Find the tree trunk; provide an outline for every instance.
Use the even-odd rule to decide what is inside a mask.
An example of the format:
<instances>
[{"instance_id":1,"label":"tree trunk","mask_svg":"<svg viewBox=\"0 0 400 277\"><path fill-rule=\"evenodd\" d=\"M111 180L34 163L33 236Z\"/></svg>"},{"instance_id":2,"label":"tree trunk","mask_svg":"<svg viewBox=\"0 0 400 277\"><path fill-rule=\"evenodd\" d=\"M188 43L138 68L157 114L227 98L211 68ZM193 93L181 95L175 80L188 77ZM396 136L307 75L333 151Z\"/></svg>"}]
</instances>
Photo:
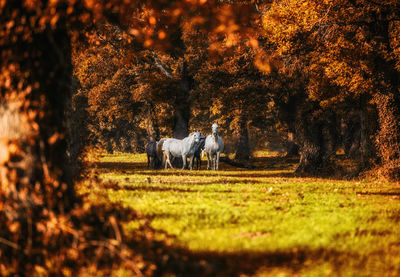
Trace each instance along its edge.
<instances>
[{"instance_id":1,"label":"tree trunk","mask_svg":"<svg viewBox=\"0 0 400 277\"><path fill-rule=\"evenodd\" d=\"M72 70L70 58L70 42L64 20L61 16L55 26L42 24L41 29L29 28L18 31L18 23L14 29L4 34L0 42L0 63L2 75L0 81L0 110L0 187L0 237L9 238L11 246L0 244L0 251L4 260L9 259L13 261L13 268L20 270L19 275L24 275L25 265L31 262L36 263L42 254L33 253L33 249L40 249L40 253L44 253L42 232L47 232L46 227L40 229L36 221L45 220L52 216L69 211L76 202L71 173L66 153L67 147L67 134L64 121L66 104L69 103ZM7 1L1 12L0 21L1 29L7 22L21 22L11 18L17 14L18 18L27 17L26 21L30 23L30 13L17 1Z\"/></svg>"},{"instance_id":2,"label":"tree trunk","mask_svg":"<svg viewBox=\"0 0 400 277\"><path fill-rule=\"evenodd\" d=\"M181 83L181 90L178 94L175 100L174 123L173 134L174 138L182 139L188 136L189 132L190 107L190 103L189 99L191 86L192 81L187 70L187 66L185 61L183 61L182 66L180 71Z\"/></svg>"},{"instance_id":3,"label":"tree trunk","mask_svg":"<svg viewBox=\"0 0 400 277\"><path fill-rule=\"evenodd\" d=\"M354 159L358 159L360 146L360 121L361 117L358 110L352 109L342 114L345 116L341 118L341 129L342 145L344 149L345 155L349 158Z\"/></svg>"},{"instance_id":4,"label":"tree trunk","mask_svg":"<svg viewBox=\"0 0 400 277\"><path fill-rule=\"evenodd\" d=\"M88 128L88 124L89 114L87 111L88 105L88 99L86 93L79 92L74 95L71 100L71 108L66 111L67 123L66 125L68 134L68 139L67 154L73 175L74 178L80 178L81 169L84 167L81 160L82 149L90 144L89 136L90 132Z\"/></svg>"},{"instance_id":5,"label":"tree trunk","mask_svg":"<svg viewBox=\"0 0 400 277\"><path fill-rule=\"evenodd\" d=\"M294 157L299 155L299 148L294 139L294 133L289 131L288 134L287 139L285 142L286 153L286 157Z\"/></svg>"},{"instance_id":6,"label":"tree trunk","mask_svg":"<svg viewBox=\"0 0 400 277\"><path fill-rule=\"evenodd\" d=\"M377 77L376 84L378 91L373 97L377 106L378 116L379 130L376 141L385 175L391 180L400 180L400 110L399 87L400 74L393 60L388 60L381 52L375 52L373 58L374 66L374 70ZM372 35L380 38L380 43L376 48L380 46L385 49L390 53L392 52L390 40L390 24L388 20L377 20L372 26ZM382 17L387 18L388 16L384 14Z\"/></svg>"},{"instance_id":7,"label":"tree trunk","mask_svg":"<svg viewBox=\"0 0 400 277\"><path fill-rule=\"evenodd\" d=\"M360 120L360 136L359 140L360 164L361 170L369 168L372 164L372 160L376 157L376 153L375 148L372 141L370 137L376 130L376 120L375 115L368 110L368 99L366 95L362 95L360 98L360 114L359 112Z\"/></svg>"},{"instance_id":8,"label":"tree trunk","mask_svg":"<svg viewBox=\"0 0 400 277\"><path fill-rule=\"evenodd\" d=\"M400 103L398 94L394 93L390 93L382 94L380 93L375 95L375 100L377 107L379 119L378 119L380 128L377 137L377 144L381 159L381 162L386 176L391 180L400 180Z\"/></svg>"},{"instance_id":9,"label":"tree trunk","mask_svg":"<svg viewBox=\"0 0 400 277\"><path fill-rule=\"evenodd\" d=\"M177 107L175 110L174 121L174 126L173 137L178 139L182 139L188 136L189 132L188 124L188 120L186 116L183 114L187 113L183 110Z\"/></svg>"},{"instance_id":10,"label":"tree trunk","mask_svg":"<svg viewBox=\"0 0 400 277\"><path fill-rule=\"evenodd\" d=\"M326 111L327 115L323 117L327 118L326 119L324 123L324 127L325 132L323 132L324 139L323 144L324 142L324 147L325 155L324 160L328 160L331 157L336 155L336 152L339 146L339 135L337 118L335 112L331 111Z\"/></svg>"},{"instance_id":11,"label":"tree trunk","mask_svg":"<svg viewBox=\"0 0 400 277\"><path fill-rule=\"evenodd\" d=\"M24 87L6 87L2 81L4 107L12 114L18 114L19 121L11 121L4 118L0 121L2 133L0 138L4 141L2 152L9 154L9 160L30 160L34 167L34 172L25 179L18 178L12 179L9 174L7 181L2 184L15 185L20 189L22 182L27 185L28 190L35 190L30 186L38 182L42 184L55 184L60 187L53 187L57 192L61 190L63 195L54 197L53 192L44 193L43 197L48 197L47 202L65 208L71 204L67 191L71 192L72 179L69 173L66 151L65 105L69 103L71 78L72 74L70 58L69 39L67 32L63 27L53 30L48 28L43 33L34 34L31 42L21 41L19 45L11 45L13 51L7 57L3 56L2 67L10 66L16 63L20 70L12 75L11 83L24 84ZM2 163L1 170L10 173L16 169L23 176L25 172L24 168L15 167L10 163L6 164ZM26 126L18 131L18 136L14 136L10 133L11 129L19 128L19 124ZM19 149L11 153L9 148L12 143ZM30 59L23 58L25 53L29 54ZM25 149L30 149L26 154Z\"/></svg>"},{"instance_id":12,"label":"tree trunk","mask_svg":"<svg viewBox=\"0 0 400 277\"><path fill-rule=\"evenodd\" d=\"M250 157L251 153L249 144L249 140L247 123L247 117L243 115L241 115L239 119L238 134L238 139L236 147L235 158L237 160L248 160Z\"/></svg>"},{"instance_id":13,"label":"tree trunk","mask_svg":"<svg viewBox=\"0 0 400 277\"><path fill-rule=\"evenodd\" d=\"M154 107L152 103L146 103L147 115L145 120L146 122L146 129L148 137L150 140L151 141L155 141L160 139L160 133L157 121L155 116Z\"/></svg>"},{"instance_id":14,"label":"tree trunk","mask_svg":"<svg viewBox=\"0 0 400 277\"><path fill-rule=\"evenodd\" d=\"M323 167L325 150L324 147L322 127L323 127L321 123L310 115L303 115L300 125L296 129L296 133L299 134L301 143L300 147L300 151L301 155L299 164L295 172L306 175L318 175Z\"/></svg>"}]
</instances>

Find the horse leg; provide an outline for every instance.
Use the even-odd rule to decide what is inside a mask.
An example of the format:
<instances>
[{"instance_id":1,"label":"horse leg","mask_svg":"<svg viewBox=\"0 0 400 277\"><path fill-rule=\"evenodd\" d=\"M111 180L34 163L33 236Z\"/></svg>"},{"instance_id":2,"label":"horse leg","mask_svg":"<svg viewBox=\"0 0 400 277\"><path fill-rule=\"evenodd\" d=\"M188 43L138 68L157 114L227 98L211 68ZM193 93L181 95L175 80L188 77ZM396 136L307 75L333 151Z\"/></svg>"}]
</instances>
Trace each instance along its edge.
<instances>
[{"instance_id":1,"label":"horse leg","mask_svg":"<svg viewBox=\"0 0 400 277\"><path fill-rule=\"evenodd\" d=\"M165 152L163 152L162 161L162 167L165 167L165 170L167 168L166 165L167 167L166 156Z\"/></svg>"},{"instance_id":2,"label":"horse leg","mask_svg":"<svg viewBox=\"0 0 400 277\"><path fill-rule=\"evenodd\" d=\"M194 164L194 155L190 157L189 169L192 170L193 170Z\"/></svg>"},{"instance_id":3,"label":"horse leg","mask_svg":"<svg viewBox=\"0 0 400 277\"><path fill-rule=\"evenodd\" d=\"M187 158L186 155L182 155L182 160L183 164L182 169L184 170L186 167L187 162Z\"/></svg>"},{"instance_id":4,"label":"horse leg","mask_svg":"<svg viewBox=\"0 0 400 277\"><path fill-rule=\"evenodd\" d=\"M190 169L191 158L189 155L189 166L187 160L188 157L186 155L183 160L184 160L183 169Z\"/></svg>"},{"instance_id":5,"label":"horse leg","mask_svg":"<svg viewBox=\"0 0 400 277\"><path fill-rule=\"evenodd\" d=\"M168 151L168 163L171 168L174 169L174 168L171 163L170 158L171 155Z\"/></svg>"},{"instance_id":6,"label":"horse leg","mask_svg":"<svg viewBox=\"0 0 400 277\"><path fill-rule=\"evenodd\" d=\"M197 158L197 159L196 163L197 161L196 167L197 165L197 170L200 170L201 168L201 157L200 154Z\"/></svg>"},{"instance_id":7,"label":"horse leg","mask_svg":"<svg viewBox=\"0 0 400 277\"><path fill-rule=\"evenodd\" d=\"M216 160L217 156L215 153L213 156L213 170L216 170Z\"/></svg>"},{"instance_id":8,"label":"horse leg","mask_svg":"<svg viewBox=\"0 0 400 277\"><path fill-rule=\"evenodd\" d=\"M167 156L166 152L164 152L163 155L164 165L166 170L168 167L168 154Z\"/></svg>"},{"instance_id":9,"label":"horse leg","mask_svg":"<svg viewBox=\"0 0 400 277\"><path fill-rule=\"evenodd\" d=\"M207 157L207 170L210 170L210 155L207 151L206 153Z\"/></svg>"},{"instance_id":10,"label":"horse leg","mask_svg":"<svg viewBox=\"0 0 400 277\"><path fill-rule=\"evenodd\" d=\"M148 153L147 156L147 167L150 168L150 157Z\"/></svg>"},{"instance_id":11,"label":"horse leg","mask_svg":"<svg viewBox=\"0 0 400 277\"><path fill-rule=\"evenodd\" d=\"M219 170L219 166L220 152L217 152L216 161L216 170Z\"/></svg>"},{"instance_id":12,"label":"horse leg","mask_svg":"<svg viewBox=\"0 0 400 277\"><path fill-rule=\"evenodd\" d=\"M157 160L158 160L156 156L153 156L152 158L151 165L152 169L156 169L157 167L157 163L158 165Z\"/></svg>"},{"instance_id":13,"label":"horse leg","mask_svg":"<svg viewBox=\"0 0 400 277\"><path fill-rule=\"evenodd\" d=\"M155 158L155 169L159 169L160 167L161 162L159 158L158 157L157 155Z\"/></svg>"},{"instance_id":14,"label":"horse leg","mask_svg":"<svg viewBox=\"0 0 400 277\"><path fill-rule=\"evenodd\" d=\"M165 152L166 157L165 168L166 169L168 168L168 164L172 169L173 167L170 161L170 154L169 152Z\"/></svg>"}]
</instances>

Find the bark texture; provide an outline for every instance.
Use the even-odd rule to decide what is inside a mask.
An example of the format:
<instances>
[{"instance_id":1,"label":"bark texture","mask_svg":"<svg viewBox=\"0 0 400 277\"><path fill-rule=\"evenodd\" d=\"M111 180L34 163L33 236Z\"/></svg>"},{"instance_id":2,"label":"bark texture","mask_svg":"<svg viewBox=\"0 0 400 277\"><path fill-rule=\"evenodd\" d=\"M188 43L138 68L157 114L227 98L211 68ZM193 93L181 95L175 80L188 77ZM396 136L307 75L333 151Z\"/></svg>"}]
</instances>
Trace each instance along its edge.
<instances>
[{"instance_id":1,"label":"bark texture","mask_svg":"<svg viewBox=\"0 0 400 277\"><path fill-rule=\"evenodd\" d=\"M0 82L0 203L0 237L11 239L9 244L0 244L2 259L12 259L13 267L21 271L16 275L25 275L25 265L39 263L42 256L35 253L35 249L41 249L44 243L42 232L46 232L46 228L42 229L39 221L71 210L76 202L72 181L73 177L66 154L67 146L67 133L64 119L66 107L69 103L71 80L70 41L65 25L65 20L61 17L55 25L43 24L40 30L24 29L26 25L20 24L22 32L18 29L6 33L0 41L0 63L2 75ZM0 21L0 26L10 21L12 16L18 15L18 18L33 16L30 10L24 9L20 1L8 1L3 8ZM59 242L53 241L54 246Z\"/></svg>"},{"instance_id":2,"label":"bark texture","mask_svg":"<svg viewBox=\"0 0 400 277\"><path fill-rule=\"evenodd\" d=\"M247 117L243 115L241 115L239 119L238 126L238 140L236 146L235 159L238 160L249 160L251 153L249 143L248 126Z\"/></svg>"}]
</instances>

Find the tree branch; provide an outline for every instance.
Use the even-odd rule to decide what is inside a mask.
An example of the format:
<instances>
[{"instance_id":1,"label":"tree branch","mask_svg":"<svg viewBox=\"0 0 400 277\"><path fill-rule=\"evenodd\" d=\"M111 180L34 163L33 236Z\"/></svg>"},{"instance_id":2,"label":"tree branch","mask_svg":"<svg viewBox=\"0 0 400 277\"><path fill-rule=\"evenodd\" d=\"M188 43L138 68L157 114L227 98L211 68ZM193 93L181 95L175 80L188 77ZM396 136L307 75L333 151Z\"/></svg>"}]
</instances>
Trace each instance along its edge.
<instances>
[{"instance_id":1,"label":"tree branch","mask_svg":"<svg viewBox=\"0 0 400 277\"><path fill-rule=\"evenodd\" d=\"M329 13L331 8L332 8L332 5L330 5L327 11L323 17L319 20L314 23L311 28L312 30L317 24L319 25L322 21L323 20L326 18Z\"/></svg>"},{"instance_id":2,"label":"tree branch","mask_svg":"<svg viewBox=\"0 0 400 277\"><path fill-rule=\"evenodd\" d=\"M17 244L10 241L1 237L0 238L0 243L1 243L8 246L13 248L15 249L19 249L19 246Z\"/></svg>"},{"instance_id":3,"label":"tree branch","mask_svg":"<svg viewBox=\"0 0 400 277\"><path fill-rule=\"evenodd\" d=\"M160 69L161 72L165 74L168 78L172 78L173 76L171 72L166 68L158 57L154 50L153 52L152 50L152 56L154 63L153 63L156 67ZM96 27L96 34L99 39L100 40L111 45L118 54L122 57L124 57L119 50L119 49L118 45L117 45L110 40L105 38L100 34L100 30ZM128 32L127 32L119 26L107 24L106 23L105 27L114 29L114 32L124 33L131 37L133 39L135 39L135 36L134 36ZM119 36L118 39L122 41L122 36ZM145 58L145 62L152 63L146 59Z\"/></svg>"},{"instance_id":4,"label":"tree branch","mask_svg":"<svg viewBox=\"0 0 400 277\"><path fill-rule=\"evenodd\" d=\"M172 74L165 68L155 52L153 50L152 52L153 56L155 63L155 64L167 77L172 78Z\"/></svg>"}]
</instances>

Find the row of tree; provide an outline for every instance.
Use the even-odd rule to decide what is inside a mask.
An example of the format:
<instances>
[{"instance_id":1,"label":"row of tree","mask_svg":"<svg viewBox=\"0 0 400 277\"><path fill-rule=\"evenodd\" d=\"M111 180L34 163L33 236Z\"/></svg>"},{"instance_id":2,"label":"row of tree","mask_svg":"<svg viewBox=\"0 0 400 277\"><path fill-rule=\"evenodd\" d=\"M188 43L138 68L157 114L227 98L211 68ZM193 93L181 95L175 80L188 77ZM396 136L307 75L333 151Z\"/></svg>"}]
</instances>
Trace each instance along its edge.
<instances>
[{"instance_id":1,"label":"row of tree","mask_svg":"<svg viewBox=\"0 0 400 277\"><path fill-rule=\"evenodd\" d=\"M271 118L270 114L271 96L268 86L269 81L266 75L254 66L255 50L243 43L240 50L235 48L228 56L217 57L217 61L212 60L208 49L211 43L206 34L190 29L195 26L182 26L180 36L182 50L174 49L177 53L144 50L135 53L135 58L125 59L132 50L132 45L124 42L121 29L111 25L98 24L91 31L91 40L82 50L76 49L74 60L77 89L73 97L76 111L75 116L87 113L86 120L81 124L89 127L90 144L101 145L110 151L115 150L129 151L143 149L144 141L148 136L158 140L161 136L171 136L182 138L188 135L190 126L194 129L201 129L203 133L209 132L212 123L218 120L225 139L238 137L236 145L232 149L240 159L248 159L250 155L248 127L256 128L261 131L265 130L270 126Z\"/></svg>"},{"instance_id":2,"label":"row of tree","mask_svg":"<svg viewBox=\"0 0 400 277\"><path fill-rule=\"evenodd\" d=\"M225 138L236 137L236 158L247 159L250 155L249 136L266 139L269 132L276 132L287 139L288 152L296 153L296 144L300 153L299 172L320 175L340 147L364 169L377 164L390 179L398 180L400 176L400 101L399 96L400 46L400 2L395 0L375 1L312 0L258 1L125 1L119 0L105 1L77 0L35 1L0 1L0 271L2 275L23 274L41 271L45 267L56 272L66 272L101 261L131 261L139 259L133 251L123 246L118 218L114 211L103 207L91 208L85 207L75 193L73 180L79 173L78 159L83 145L99 145L109 149L124 148L146 136L185 136L192 127L207 132L211 122L218 119ZM129 267L137 273L142 269L131 263Z\"/></svg>"},{"instance_id":3,"label":"row of tree","mask_svg":"<svg viewBox=\"0 0 400 277\"><path fill-rule=\"evenodd\" d=\"M86 43L77 42L74 53L74 72L78 81L76 99L86 98L85 106L74 108L90 113L85 125L89 126L92 144L100 144L108 150L140 150L146 137L159 138L163 136L185 137L191 128L208 132L212 121L218 121L224 136L237 159L248 159L254 146L264 147L272 133L284 139L288 154L302 154L297 172L316 175L324 171L340 148L364 170L374 165L381 165L386 175L395 179L399 177L399 101L398 97L399 53L399 32L398 3L394 1L363 3L356 1L345 2L337 1L276 1L269 3L238 1L231 4L219 3L221 11L217 18L218 24L210 36L209 28L203 28L199 19L180 17L173 22L173 28L160 18L154 19L154 25L159 30L158 37L171 47L165 48L154 42L154 47L138 45L135 33L120 24L102 21L87 27ZM134 20L146 22L148 15L145 10L135 15ZM244 8L244 15L232 17L237 9Z\"/></svg>"},{"instance_id":4,"label":"row of tree","mask_svg":"<svg viewBox=\"0 0 400 277\"><path fill-rule=\"evenodd\" d=\"M270 40L283 61L290 65L293 71L301 70L302 82L307 99L308 105L302 118L308 120L307 127L296 132L301 142L302 159L313 159L324 162L324 154L328 154L337 147L335 142L328 147L322 142L327 139L334 141L338 133L335 129L342 123L348 132L341 136L342 144L346 150L353 150L348 141L357 141L360 167L368 167L373 163L381 165L386 176L397 180L400 176L400 130L399 67L400 63L399 46L400 19L398 15L400 6L398 1L283 1L274 3L264 18L263 24Z\"/></svg>"}]
</instances>

